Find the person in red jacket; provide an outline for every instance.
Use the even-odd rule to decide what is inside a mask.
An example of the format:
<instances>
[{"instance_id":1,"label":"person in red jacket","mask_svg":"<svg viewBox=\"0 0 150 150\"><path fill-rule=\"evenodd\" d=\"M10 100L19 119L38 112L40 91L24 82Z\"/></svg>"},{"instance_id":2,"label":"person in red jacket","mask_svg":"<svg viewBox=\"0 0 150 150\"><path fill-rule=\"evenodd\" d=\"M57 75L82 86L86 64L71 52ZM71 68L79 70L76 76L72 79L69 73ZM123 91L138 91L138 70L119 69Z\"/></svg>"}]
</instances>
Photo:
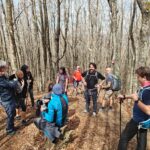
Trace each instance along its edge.
<instances>
[{"instance_id":1,"label":"person in red jacket","mask_svg":"<svg viewBox=\"0 0 150 150\"><path fill-rule=\"evenodd\" d=\"M73 82L74 88L76 92L76 96L78 93L78 86L79 84L82 80L82 76L80 66L77 66L77 67L73 74Z\"/></svg>"}]
</instances>

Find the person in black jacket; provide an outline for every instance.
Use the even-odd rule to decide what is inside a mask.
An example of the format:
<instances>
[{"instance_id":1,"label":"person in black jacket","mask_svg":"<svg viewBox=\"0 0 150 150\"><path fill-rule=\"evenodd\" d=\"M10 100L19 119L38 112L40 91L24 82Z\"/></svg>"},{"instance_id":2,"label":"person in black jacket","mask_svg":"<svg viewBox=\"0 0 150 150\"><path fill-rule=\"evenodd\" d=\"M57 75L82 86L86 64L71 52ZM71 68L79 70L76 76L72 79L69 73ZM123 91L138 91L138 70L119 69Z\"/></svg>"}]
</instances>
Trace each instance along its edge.
<instances>
[{"instance_id":1,"label":"person in black jacket","mask_svg":"<svg viewBox=\"0 0 150 150\"><path fill-rule=\"evenodd\" d=\"M29 67L28 66L24 64L21 68L21 72L22 71L24 75L23 80L24 78L24 86L22 91L20 95L21 95L21 97L22 101L25 105L26 106L26 105L25 100L27 97L27 93L28 85L27 81L28 77L27 76L27 72ZM23 126L24 125L26 125L26 120L24 119L22 121ZM26 107L25 107L24 107L24 112L27 112L26 111ZM21 117L24 118L26 117L24 116ZM26 113L23 113L23 115L24 114Z\"/></svg>"},{"instance_id":2,"label":"person in black jacket","mask_svg":"<svg viewBox=\"0 0 150 150\"><path fill-rule=\"evenodd\" d=\"M27 72L27 82L28 86L27 89L29 93L31 101L32 107L34 107L34 99L33 88L33 84L34 80L32 74L29 69L28 67Z\"/></svg>"}]
</instances>

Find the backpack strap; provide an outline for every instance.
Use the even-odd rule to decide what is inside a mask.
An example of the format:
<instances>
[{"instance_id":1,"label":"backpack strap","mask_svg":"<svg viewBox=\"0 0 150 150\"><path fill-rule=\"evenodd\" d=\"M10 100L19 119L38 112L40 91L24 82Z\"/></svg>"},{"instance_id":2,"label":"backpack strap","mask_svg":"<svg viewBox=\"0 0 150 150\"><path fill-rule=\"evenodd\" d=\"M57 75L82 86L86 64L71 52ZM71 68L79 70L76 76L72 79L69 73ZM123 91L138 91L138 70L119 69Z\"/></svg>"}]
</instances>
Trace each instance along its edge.
<instances>
[{"instance_id":1,"label":"backpack strap","mask_svg":"<svg viewBox=\"0 0 150 150\"><path fill-rule=\"evenodd\" d=\"M60 96L60 99L62 107L62 124L63 126L65 122L67 117L68 111L68 107L67 103L63 97L64 96Z\"/></svg>"},{"instance_id":2,"label":"backpack strap","mask_svg":"<svg viewBox=\"0 0 150 150\"><path fill-rule=\"evenodd\" d=\"M139 91L139 96L142 101L143 92L146 90L150 90L150 86L149 86L145 88L144 88Z\"/></svg>"},{"instance_id":3,"label":"backpack strap","mask_svg":"<svg viewBox=\"0 0 150 150\"><path fill-rule=\"evenodd\" d=\"M88 70L85 77L86 80L88 75L93 76L95 76L98 81L98 72L96 70L95 75L90 75L89 72Z\"/></svg>"}]
</instances>

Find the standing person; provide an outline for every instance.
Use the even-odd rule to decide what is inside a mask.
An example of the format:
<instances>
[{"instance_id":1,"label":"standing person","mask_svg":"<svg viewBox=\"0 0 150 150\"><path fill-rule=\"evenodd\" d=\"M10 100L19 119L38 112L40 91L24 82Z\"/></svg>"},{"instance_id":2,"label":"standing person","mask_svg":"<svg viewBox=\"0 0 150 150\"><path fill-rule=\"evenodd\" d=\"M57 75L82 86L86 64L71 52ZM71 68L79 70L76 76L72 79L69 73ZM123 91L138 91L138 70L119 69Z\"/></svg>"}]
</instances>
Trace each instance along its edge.
<instances>
[{"instance_id":1,"label":"standing person","mask_svg":"<svg viewBox=\"0 0 150 150\"><path fill-rule=\"evenodd\" d=\"M9 81L9 79L7 75L7 63L5 61L1 60L0 61L0 103L4 108L6 112L7 116L7 126L6 130L7 134L11 135L15 134L14 121L14 119L16 111L15 112L16 107L15 98L15 94L14 94L16 90L18 87L18 80L13 81Z\"/></svg>"},{"instance_id":2,"label":"standing person","mask_svg":"<svg viewBox=\"0 0 150 150\"><path fill-rule=\"evenodd\" d=\"M59 70L59 72L57 76L56 83L56 84L60 84L62 86L63 92L67 94L67 91L69 79L68 75L67 75L65 67L61 67Z\"/></svg>"},{"instance_id":3,"label":"standing person","mask_svg":"<svg viewBox=\"0 0 150 150\"><path fill-rule=\"evenodd\" d=\"M106 67L106 77L105 82L106 80L106 85L101 87L101 88L105 90L104 98L103 99L102 104L102 108L100 108L100 111L104 111L105 110L105 106L106 102L109 102L109 110L112 110L112 104L113 102L112 97L114 93L113 89L112 91L113 80L113 76L111 67Z\"/></svg>"},{"instance_id":4,"label":"standing person","mask_svg":"<svg viewBox=\"0 0 150 150\"><path fill-rule=\"evenodd\" d=\"M77 66L77 67L73 74L73 82L74 88L76 92L76 96L78 93L78 88L79 84L82 80L82 76L80 66Z\"/></svg>"},{"instance_id":5,"label":"standing person","mask_svg":"<svg viewBox=\"0 0 150 150\"><path fill-rule=\"evenodd\" d=\"M147 129L138 129L138 127L139 123L148 120L150 117L150 116L147 110L148 107L150 107L150 68L148 67L139 67L136 71L137 79L141 86L138 93L130 95L119 95L118 98L123 99L132 99L134 102L133 112L133 116L132 118L127 124L123 132L122 133L119 141L118 150L125 150L129 149L127 147L129 142L136 134L138 135L137 142L137 146L136 150L146 150L147 140ZM144 106L147 105L147 107Z\"/></svg>"},{"instance_id":6,"label":"standing person","mask_svg":"<svg viewBox=\"0 0 150 150\"><path fill-rule=\"evenodd\" d=\"M33 84L34 80L32 74L29 69L29 68L28 66L27 73L27 85L28 83L27 90L28 90L27 93L28 91L30 96L31 102L32 107L34 107L34 99L33 88Z\"/></svg>"},{"instance_id":7,"label":"standing person","mask_svg":"<svg viewBox=\"0 0 150 150\"><path fill-rule=\"evenodd\" d=\"M21 90L20 92L20 89L16 90L15 94L16 104L16 119L20 119L21 115L20 117L20 111L19 110L21 106L22 110L23 111L25 107L26 107L24 103L22 103L21 95L22 89L23 91L24 83L23 76L24 76L22 71L21 70L17 70L19 71L16 71L16 73L10 76L9 77L10 82L12 80L16 80L17 79L20 84Z\"/></svg>"},{"instance_id":8,"label":"standing person","mask_svg":"<svg viewBox=\"0 0 150 150\"><path fill-rule=\"evenodd\" d=\"M27 124L25 123L27 123L25 119L26 117L26 109L27 105L26 107L26 101L25 101L27 97L28 83L27 84L28 77L27 76L27 72L29 68L28 66L24 64L21 68L22 73L23 71L24 76L23 80L24 78L24 86L22 91L20 95L21 95L21 99L23 106L25 105L24 109L23 110L24 113L22 115L22 124L25 125Z\"/></svg>"},{"instance_id":9,"label":"standing person","mask_svg":"<svg viewBox=\"0 0 150 150\"><path fill-rule=\"evenodd\" d=\"M105 80L105 77L100 73L96 71L97 67L95 63L90 63L89 66L89 70L84 72L82 75L83 79L83 82L86 87L85 92L85 93L86 107L85 112L89 112L90 111L89 109L90 103L90 99L92 96L93 104L93 116L96 116L97 110L97 97L98 99L97 95L98 93L97 89L98 87L97 83L98 85L98 81L99 79L103 80L100 85L100 87L101 87Z\"/></svg>"}]
</instances>

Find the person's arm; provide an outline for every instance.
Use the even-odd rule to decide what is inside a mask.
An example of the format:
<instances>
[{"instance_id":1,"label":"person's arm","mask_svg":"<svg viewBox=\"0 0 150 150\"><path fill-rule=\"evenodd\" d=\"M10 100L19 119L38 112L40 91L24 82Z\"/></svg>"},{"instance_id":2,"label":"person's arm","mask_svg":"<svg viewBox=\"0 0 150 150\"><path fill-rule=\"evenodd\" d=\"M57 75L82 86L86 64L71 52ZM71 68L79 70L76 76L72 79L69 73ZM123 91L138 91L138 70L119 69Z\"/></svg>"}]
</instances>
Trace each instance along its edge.
<instances>
[{"instance_id":1,"label":"person's arm","mask_svg":"<svg viewBox=\"0 0 150 150\"><path fill-rule=\"evenodd\" d=\"M102 86L102 89L107 89L111 87L111 82L107 82L109 83L105 86Z\"/></svg>"},{"instance_id":2,"label":"person's arm","mask_svg":"<svg viewBox=\"0 0 150 150\"><path fill-rule=\"evenodd\" d=\"M142 101L140 100L137 94L132 94L132 98L134 101L135 102L136 102L139 108L145 113L149 115L150 115L150 97L149 90L145 90L142 95Z\"/></svg>"},{"instance_id":3,"label":"person's arm","mask_svg":"<svg viewBox=\"0 0 150 150\"><path fill-rule=\"evenodd\" d=\"M138 104L138 106L142 111L148 115L150 115L150 105L146 105L143 103L141 102L143 101L138 101L137 106Z\"/></svg>"},{"instance_id":4,"label":"person's arm","mask_svg":"<svg viewBox=\"0 0 150 150\"><path fill-rule=\"evenodd\" d=\"M56 84L60 83L59 82L59 75L57 75L56 80Z\"/></svg>"},{"instance_id":5,"label":"person's arm","mask_svg":"<svg viewBox=\"0 0 150 150\"><path fill-rule=\"evenodd\" d=\"M69 81L69 77L67 76L65 83L65 92L67 92L67 89Z\"/></svg>"},{"instance_id":6,"label":"person's arm","mask_svg":"<svg viewBox=\"0 0 150 150\"><path fill-rule=\"evenodd\" d=\"M83 82L84 86L87 86L87 84L84 77L86 76L87 72L88 71L86 71L82 73L82 84Z\"/></svg>"},{"instance_id":7,"label":"person's arm","mask_svg":"<svg viewBox=\"0 0 150 150\"><path fill-rule=\"evenodd\" d=\"M44 118L45 119L49 122L51 122L51 124L54 120L54 109L51 103L53 101L50 101L48 105L48 112L46 112L42 110L40 111L42 111L42 115Z\"/></svg>"},{"instance_id":8,"label":"person's arm","mask_svg":"<svg viewBox=\"0 0 150 150\"><path fill-rule=\"evenodd\" d=\"M6 81L5 85L6 83L6 87L14 89L16 89L18 85L18 80L17 79L14 81L15 80L11 81Z\"/></svg>"},{"instance_id":9,"label":"person's arm","mask_svg":"<svg viewBox=\"0 0 150 150\"><path fill-rule=\"evenodd\" d=\"M98 78L102 80L99 85L101 88L102 86L105 82L105 78L102 74L98 72Z\"/></svg>"}]
</instances>

